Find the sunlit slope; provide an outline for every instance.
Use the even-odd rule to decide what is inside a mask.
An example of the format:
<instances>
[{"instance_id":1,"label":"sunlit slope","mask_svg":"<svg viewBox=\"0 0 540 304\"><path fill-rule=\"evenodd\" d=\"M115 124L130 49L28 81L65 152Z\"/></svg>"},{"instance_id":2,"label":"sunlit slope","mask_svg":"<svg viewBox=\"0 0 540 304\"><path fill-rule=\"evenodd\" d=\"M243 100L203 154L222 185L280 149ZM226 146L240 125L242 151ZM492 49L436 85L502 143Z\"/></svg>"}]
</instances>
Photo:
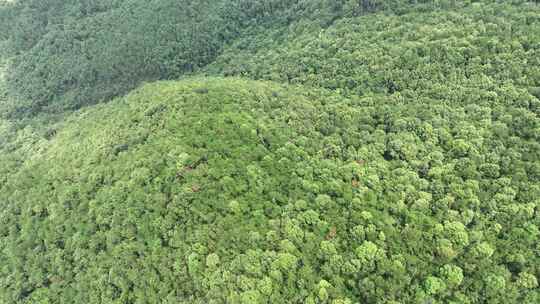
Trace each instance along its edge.
<instances>
[{"instance_id":1,"label":"sunlit slope","mask_svg":"<svg viewBox=\"0 0 540 304\"><path fill-rule=\"evenodd\" d=\"M383 298L409 304L427 300L463 303L487 300L491 303L534 302L538 295L538 207L540 167L538 161L538 118L522 109L469 105L462 108L435 101L425 104L383 98L345 99L327 91L236 79L204 78L144 85L123 98L76 113L41 137L24 129L17 134L20 144L10 139L0 155L0 253L2 257L0 284L2 303L154 303L158 298L161 303L325 303L379 303Z\"/></svg>"},{"instance_id":2,"label":"sunlit slope","mask_svg":"<svg viewBox=\"0 0 540 304\"><path fill-rule=\"evenodd\" d=\"M399 15L380 12L357 17L339 18L329 28L306 22L287 28L269 29L258 34L242 37L226 48L218 58L205 69L210 74L234 75L335 89L345 95L358 95L383 94L403 96L407 98L426 98L444 99L451 103L486 103L491 101L500 102L497 98L504 94L514 95L516 99L527 99L528 91L540 96L540 7L531 3L512 5L507 2L484 1L461 7L453 7L445 9L416 9Z\"/></svg>"}]
</instances>

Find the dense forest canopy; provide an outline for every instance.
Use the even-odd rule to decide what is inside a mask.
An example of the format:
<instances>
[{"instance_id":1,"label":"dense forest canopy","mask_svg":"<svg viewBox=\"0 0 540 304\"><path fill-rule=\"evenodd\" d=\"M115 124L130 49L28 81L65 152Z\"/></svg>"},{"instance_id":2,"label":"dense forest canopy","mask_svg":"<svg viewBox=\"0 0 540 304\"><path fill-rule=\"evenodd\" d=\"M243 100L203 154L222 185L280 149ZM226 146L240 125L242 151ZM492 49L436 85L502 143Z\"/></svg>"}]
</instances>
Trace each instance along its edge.
<instances>
[{"instance_id":1,"label":"dense forest canopy","mask_svg":"<svg viewBox=\"0 0 540 304\"><path fill-rule=\"evenodd\" d=\"M264 1L242 0L97 0L20 0L6 3L0 8L3 48L10 60L7 84L14 96L20 97L10 112L15 116L32 115L44 110L55 112L70 109L74 109L125 93L144 81L177 78L181 75L195 71L213 61L222 51L225 45L241 37L252 40L254 31L264 36L268 28L282 32L292 27L304 28L327 27L341 18L358 16L378 11L393 14L403 14L412 10L442 10L448 8L469 7L470 3L451 0L436 1L382 0L270 0Z\"/></svg>"},{"instance_id":2,"label":"dense forest canopy","mask_svg":"<svg viewBox=\"0 0 540 304\"><path fill-rule=\"evenodd\" d=\"M338 304L369 303L540 303L540 7L536 1L372 0L173 0L18 0L0 2L0 149L0 303L305 303Z\"/></svg>"}]
</instances>

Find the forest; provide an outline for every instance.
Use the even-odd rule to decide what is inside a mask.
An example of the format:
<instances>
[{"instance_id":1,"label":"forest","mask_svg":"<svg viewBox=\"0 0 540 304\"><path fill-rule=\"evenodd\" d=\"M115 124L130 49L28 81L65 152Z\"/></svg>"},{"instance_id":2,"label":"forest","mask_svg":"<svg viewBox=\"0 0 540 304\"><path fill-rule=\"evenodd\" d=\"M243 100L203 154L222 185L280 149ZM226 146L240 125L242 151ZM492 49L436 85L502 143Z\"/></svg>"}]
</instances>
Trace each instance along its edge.
<instances>
[{"instance_id":1,"label":"forest","mask_svg":"<svg viewBox=\"0 0 540 304\"><path fill-rule=\"evenodd\" d=\"M101 303L122 304L269 304L278 303L335 304L481 304L540 303L540 2L527 0L13 0L0 2L0 303L29 304Z\"/></svg>"}]
</instances>

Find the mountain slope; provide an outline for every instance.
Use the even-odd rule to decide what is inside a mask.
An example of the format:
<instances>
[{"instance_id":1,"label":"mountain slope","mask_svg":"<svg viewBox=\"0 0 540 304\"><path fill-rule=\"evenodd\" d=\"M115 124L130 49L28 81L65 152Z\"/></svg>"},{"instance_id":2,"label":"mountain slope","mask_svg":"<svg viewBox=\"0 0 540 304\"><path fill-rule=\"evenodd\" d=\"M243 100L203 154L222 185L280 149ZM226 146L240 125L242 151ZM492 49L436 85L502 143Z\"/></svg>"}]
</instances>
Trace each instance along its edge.
<instances>
[{"instance_id":1,"label":"mountain slope","mask_svg":"<svg viewBox=\"0 0 540 304\"><path fill-rule=\"evenodd\" d=\"M349 100L324 90L287 87L272 83L219 78L164 82L144 86L125 97L72 115L32 146L8 147L10 153L2 153L0 200L5 203L1 215L3 264L1 285L3 302L36 303L42 301L142 303L159 299L168 303L246 303L321 302L333 300L337 303L393 301L408 303L421 301L506 303L534 301L539 296L535 276L538 270L538 216L535 212L539 195L538 139L520 139L510 115L523 120L523 111L506 112L479 106L451 107L442 102L419 104L368 98ZM19 166L8 166L16 154L30 153Z\"/></svg>"},{"instance_id":2,"label":"mountain slope","mask_svg":"<svg viewBox=\"0 0 540 304\"><path fill-rule=\"evenodd\" d=\"M509 94L526 95L528 90L540 86L540 7L533 5L514 5L489 2L442 10L425 10L417 9L400 15L379 13L358 17L337 19L332 26L325 28L305 22L286 29L269 30L241 38L226 48L216 61L205 68L208 74L221 74L301 84L338 90L344 95L397 94L407 98L429 97L439 99L449 99L453 102L471 103L486 102L497 97L485 96L487 91L515 91ZM538 114L538 104L532 107ZM518 97L528 100L528 96Z\"/></svg>"},{"instance_id":3,"label":"mountain slope","mask_svg":"<svg viewBox=\"0 0 540 304\"><path fill-rule=\"evenodd\" d=\"M239 39L250 39L256 33L287 30L292 27L301 28L319 27L324 29L341 19L377 13L402 15L411 12L441 11L458 8L469 8L471 3L448 0L437 1L379 0L267 0L263 1L241 0L194 1L190 0L102 0L98 1L76 0L67 1L55 0L19 0L11 2L0 2L0 42L2 55L10 58L7 84L12 97L18 97L8 116L17 119L45 112L58 113L109 100L113 97L125 94L145 81L172 79L197 71L212 62L222 53L225 46Z\"/></svg>"},{"instance_id":4,"label":"mountain slope","mask_svg":"<svg viewBox=\"0 0 540 304\"><path fill-rule=\"evenodd\" d=\"M0 10L0 17L25 16L17 28L34 35L0 32L0 44L12 48L14 43L46 45L45 49L24 46L16 56L9 48L8 85L0 81L0 294L3 303L540 303L540 61L540 8L529 1L339 1L124 1L24 1L15 1L18 11ZM169 35L188 33L169 28L200 29L195 38L167 44ZM135 87L129 94L93 105L100 97L122 94ZM99 85L85 81L92 71L98 71ZM139 84L145 81L177 77L182 80ZM161 67L168 72L160 76L145 73ZM77 50L90 51L92 58L80 57ZM120 26L110 33L103 24ZM130 48L143 38L143 48ZM89 66L72 64L86 59ZM100 41L112 42L101 49Z\"/></svg>"}]
</instances>

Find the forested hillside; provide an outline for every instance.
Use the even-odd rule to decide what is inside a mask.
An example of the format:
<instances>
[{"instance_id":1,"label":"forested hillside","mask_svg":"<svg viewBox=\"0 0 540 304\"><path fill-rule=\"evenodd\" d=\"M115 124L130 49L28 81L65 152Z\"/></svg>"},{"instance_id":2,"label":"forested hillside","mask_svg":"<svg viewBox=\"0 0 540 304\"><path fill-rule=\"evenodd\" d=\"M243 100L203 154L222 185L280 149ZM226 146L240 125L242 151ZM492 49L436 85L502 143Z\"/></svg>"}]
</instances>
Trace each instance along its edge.
<instances>
[{"instance_id":1,"label":"forested hillside","mask_svg":"<svg viewBox=\"0 0 540 304\"><path fill-rule=\"evenodd\" d=\"M264 1L244 0L103 0L99 1L77 0L19 0L7 4L0 12L0 27L8 29L1 34L7 42L4 52L11 58L7 84L13 94L21 98L10 112L17 116L37 113L41 111L54 112L77 108L127 92L144 81L176 78L183 74L192 72L214 60L222 51L224 45L244 36L251 44L255 33L265 35L276 32L285 32L292 27L307 31L319 27L326 27L343 17L363 15L378 11L391 13L395 11L402 14L418 7L426 10L464 6L454 1L434 2L430 0L418 1L414 6L407 0L365 0L361 1L339 0L268 0Z\"/></svg>"},{"instance_id":2,"label":"forested hillside","mask_svg":"<svg viewBox=\"0 0 540 304\"><path fill-rule=\"evenodd\" d=\"M0 303L329 303L334 304L375 303L540 303L540 7L535 1L371 0L219 0L215 1L129 0L14 0L0 4L0 104Z\"/></svg>"}]
</instances>

